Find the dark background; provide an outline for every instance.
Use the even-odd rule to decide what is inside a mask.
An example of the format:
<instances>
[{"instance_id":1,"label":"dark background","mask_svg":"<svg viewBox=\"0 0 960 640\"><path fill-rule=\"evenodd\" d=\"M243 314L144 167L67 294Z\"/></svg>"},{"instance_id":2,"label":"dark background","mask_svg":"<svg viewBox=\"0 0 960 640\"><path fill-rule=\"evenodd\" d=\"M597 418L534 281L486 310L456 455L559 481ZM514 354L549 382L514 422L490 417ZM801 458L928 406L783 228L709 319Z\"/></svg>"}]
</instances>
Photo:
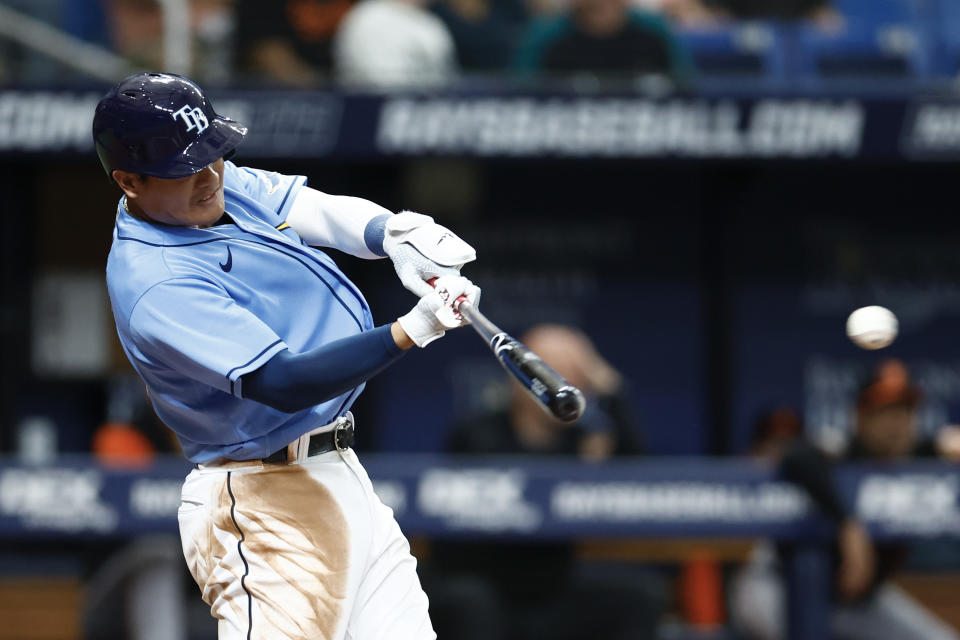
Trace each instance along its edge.
<instances>
[{"instance_id":1,"label":"dark background","mask_svg":"<svg viewBox=\"0 0 960 640\"><path fill-rule=\"evenodd\" d=\"M538 321L562 322L584 327L601 352L630 381L631 399L651 454L730 454L744 450L754 416L773 405L790 404L819 421L852 396L856 379L881 357L900 356L939 387L927 394L951 420L960 397L955 317L960 313L956 289L960 267L955 246L960 224L954 215L956 168L952 163L763 161L489 160L430 159L363 162L255 161L252 166L309 176L311 185L327 192L360 195L393 209L410 208L431 213L476 246L480 259L464 271L483 287L483 310L517 336ZM31 279L42 272L104 269L117 193L104 179L94 157L57 160L35 157L23 163L7 157L0 167L4 190L2 447L14 449L16 424L25 416L39 412L54 417L62 451L85 451L106 410L103 381L41 378L30 373ZM440 449L453 419L491 405L503 380L481 342L467 330L454 333L438 347L413 354L370 383L358 407L363 447L389 451L432 451ZM370 299L378 324L392 320L413 303L385 262L367 262L338 254L337 259ZM882 303L899 315L902 333L893 346L877 354L856 349L844 336L844 318L853 308ZM832 400L816 392L831 375L840 377ZM404 426L415 415L416 429ZM127 367L119 356L116 371Z\"/></svg>"}]
</instances>

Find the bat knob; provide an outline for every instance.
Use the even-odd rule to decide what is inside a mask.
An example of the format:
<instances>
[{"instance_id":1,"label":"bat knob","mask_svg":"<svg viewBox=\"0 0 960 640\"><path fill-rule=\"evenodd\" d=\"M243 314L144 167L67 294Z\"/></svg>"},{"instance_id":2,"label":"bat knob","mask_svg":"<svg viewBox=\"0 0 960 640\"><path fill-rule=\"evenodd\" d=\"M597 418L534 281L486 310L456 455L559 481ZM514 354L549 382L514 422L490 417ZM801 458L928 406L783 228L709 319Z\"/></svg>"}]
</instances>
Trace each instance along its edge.
<instances>
[{"instance_id":1,"label":"bat knob","mask_svg":"<svg viewBox=\"0 0 960 640\"><path fill-rule=\"evenodd\" d=\"M582 392L577 388L571 385L564 385L555 392L550 399L549 405L552 413L557 419L567 422L572 422L580 418L585 410L586 402Z\"/></svg>"}]
</instances>

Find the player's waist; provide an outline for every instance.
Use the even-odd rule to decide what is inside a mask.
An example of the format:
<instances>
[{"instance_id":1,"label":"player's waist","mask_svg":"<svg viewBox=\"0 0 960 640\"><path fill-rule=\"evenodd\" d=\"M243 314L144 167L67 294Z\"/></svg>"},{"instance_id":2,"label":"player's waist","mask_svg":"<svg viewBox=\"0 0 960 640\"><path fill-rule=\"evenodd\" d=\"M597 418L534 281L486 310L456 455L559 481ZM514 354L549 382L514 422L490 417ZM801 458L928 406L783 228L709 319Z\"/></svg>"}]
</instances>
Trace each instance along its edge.
<instances>
[{"instance_id":1,"label":"player's waist","mask_svg":"<svg viewBox=\"0 0 960 640\"><path fill-rule=\"evenodd\" d=\"M315 428L297 438L285 446L264 457L245 460L235 460L224 458L219 458L206 463L198 464L198 468L246 465L251 463L274 464L294 464L304 462L314 456L333 451L345 451L352 446L354 439L354 420L352 412L347 411L345 415L338 418L332 422Z\"/></svg>"}]
</instances>

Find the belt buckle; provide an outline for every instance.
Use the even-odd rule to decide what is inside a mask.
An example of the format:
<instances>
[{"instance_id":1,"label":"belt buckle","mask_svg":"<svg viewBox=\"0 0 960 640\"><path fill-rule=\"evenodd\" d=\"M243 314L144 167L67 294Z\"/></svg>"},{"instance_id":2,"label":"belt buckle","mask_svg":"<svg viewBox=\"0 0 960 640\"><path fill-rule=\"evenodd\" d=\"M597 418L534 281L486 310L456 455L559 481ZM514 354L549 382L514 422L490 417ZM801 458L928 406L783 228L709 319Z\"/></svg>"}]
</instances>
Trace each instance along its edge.
<instances>
[{"instance_id":1,"label":"belt buckle","mask_svg":"<svg viewBox=\"0 0 960 640\"><path fill-rule=\"evenodd\" d=\"M337 419L333 435L333 443L337 451L344 452L352 446L354 439L354 434L352 421L347 416L343 416Z\"/></svg>"}]
</instances>

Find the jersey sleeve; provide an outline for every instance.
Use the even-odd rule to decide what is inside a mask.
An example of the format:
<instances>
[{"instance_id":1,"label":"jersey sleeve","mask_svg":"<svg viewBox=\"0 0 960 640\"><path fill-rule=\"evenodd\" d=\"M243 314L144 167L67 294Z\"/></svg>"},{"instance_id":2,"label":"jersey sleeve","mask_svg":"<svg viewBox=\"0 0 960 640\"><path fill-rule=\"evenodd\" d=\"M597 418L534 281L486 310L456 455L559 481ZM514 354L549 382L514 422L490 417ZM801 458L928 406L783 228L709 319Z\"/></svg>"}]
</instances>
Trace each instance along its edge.
<instances>
[{"instance_id":1,"label":"jersey sleeve","mask_svg":"<svg viewBox=\"0 0 960 640\"><path fill-rule=\"evenodd\" d=\"M382 246L386 223L392 212L370 201L358 197L330 195L305 186L299 192L286 220L290 226L307 244L317 247L333 247L355 256L367 259L385 257Z\"/></svg>"},{"instance_id":2,"label":"jersey sleeve","mask_svg":"<svg viewBox=\"0 0 960 640\"><path fill-rule=\"evenodd\" d=\"M286 346L273 330L231 298L216 284L196 278L179 278L165 281L152 287L139 299L130 316L129 327L130 336L146 366L170 369L181 375L241 398L240 377L257 369Z\"/></svg>"},{"instance_id":3,"label":"jersey sleeve","mask_svg":"<svg viewBox=\"0 0 960 640\"><path fill-rule=\"evenodd\" d=\"M264 170L237 166L231 162L226 161L224 170L225 174L224 179L229 186L236 189L270 209L276 212L281 220L285 220L300 190L307 182L307 177L297 175L291 176Z\"/></svg>"}]
</instances>

